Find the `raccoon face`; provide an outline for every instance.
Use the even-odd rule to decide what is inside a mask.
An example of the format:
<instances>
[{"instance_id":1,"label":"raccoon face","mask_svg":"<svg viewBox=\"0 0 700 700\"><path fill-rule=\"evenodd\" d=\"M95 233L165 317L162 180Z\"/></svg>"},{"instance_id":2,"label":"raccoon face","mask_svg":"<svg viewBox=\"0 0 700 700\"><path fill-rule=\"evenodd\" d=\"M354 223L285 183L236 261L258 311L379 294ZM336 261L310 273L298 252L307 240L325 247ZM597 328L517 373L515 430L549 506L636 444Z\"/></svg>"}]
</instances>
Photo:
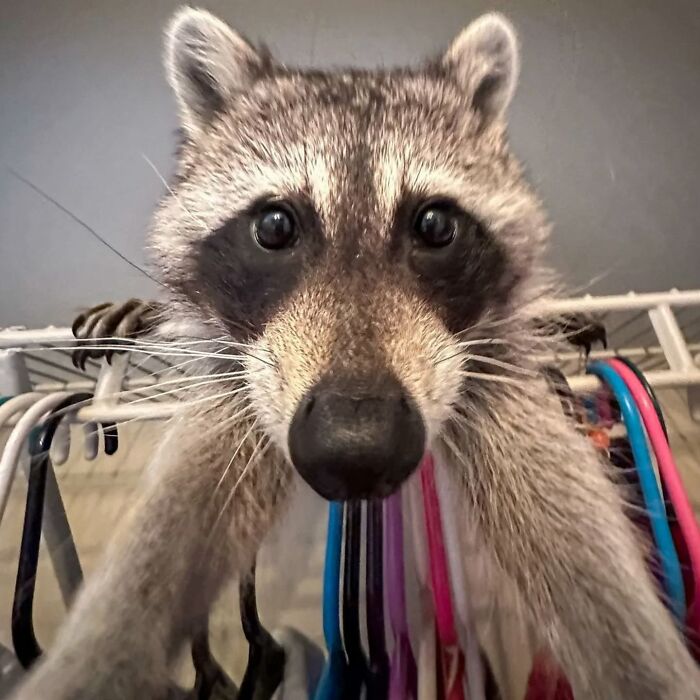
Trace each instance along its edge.
<instances>
[{"instance_id":1,"label":"raccoon face","mask_svg":"<svg viewBox=\"0 0 700 700\"><path fill-rule=\"evenodd\" d=\"M518 68L516 41L510 25L499 15L485 15L461 32L441 59L417 69L321 72L286 69L207 12L187 8L177 13L167 32L166 67L179 104L184 135L175 182L156 215L149 242L160 279L171 291L178 320L205 323L217 333L254 346L246 363L248 389L260 425L313 488L330 500L390 494L417 467L426 449L437 440L472 383L467 350L475 330L489 328L482 336L507 335L507 320L529 295L548 225L539 204L523 180L519 166L507 149L502 116L514 89ZM508 344L496 342L478 350L487 359Z\"/></svg>"}]
</instances>

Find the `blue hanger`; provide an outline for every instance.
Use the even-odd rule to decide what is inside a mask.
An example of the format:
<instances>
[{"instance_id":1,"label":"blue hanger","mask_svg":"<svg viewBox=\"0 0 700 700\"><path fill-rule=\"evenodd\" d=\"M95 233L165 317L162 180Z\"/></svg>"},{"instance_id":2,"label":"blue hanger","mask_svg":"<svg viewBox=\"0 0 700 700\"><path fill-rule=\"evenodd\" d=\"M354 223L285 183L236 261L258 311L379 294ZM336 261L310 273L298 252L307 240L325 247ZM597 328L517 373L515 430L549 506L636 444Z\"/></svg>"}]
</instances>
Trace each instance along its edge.
<instances>
[{"instance_id":1,"label":"blue hanger","mask_svg":"<svg viewBox=\"0 0 700 700\"><path fill-rule=\"evenodd\" d=\"M679 623L685 619L686 599L681 569L666 516L639 412L632 396L626 384L613 367L601 362L594 362L588 366L587 373L597 376L607 384L618 402L631 446L648 517L650 522L662 572L664 588L674 615Z\"/></svg>"},{"instance_id":2,"label":"blue hanger","mask_svg":"<svg viewBox=\"0 0 700 700\"><path fill-rule=\"evenodd\" d=\"M354 500L345 503L345 532L342 617L344 646L348 662L348 670L347 681L344 686L344 700L359 700L367 684L368 662L362 645L360 623L360 571L362 516L362 501Z\"/></svg>"},{"instance_id":3,"label":"blue hanger","mask_svg":"<svg viewBox=\"0 0 700 700\"><path fill-rule=\"evenodd\" d=\"M343 528L343 503L332 501L329 505L329 513L323 588L323 630L328 656L319 684L314 695L314 700L340 700L343 696L343 689L347 672L347 665L340 626L340 575Z\"/></svg>"}]
</instances>

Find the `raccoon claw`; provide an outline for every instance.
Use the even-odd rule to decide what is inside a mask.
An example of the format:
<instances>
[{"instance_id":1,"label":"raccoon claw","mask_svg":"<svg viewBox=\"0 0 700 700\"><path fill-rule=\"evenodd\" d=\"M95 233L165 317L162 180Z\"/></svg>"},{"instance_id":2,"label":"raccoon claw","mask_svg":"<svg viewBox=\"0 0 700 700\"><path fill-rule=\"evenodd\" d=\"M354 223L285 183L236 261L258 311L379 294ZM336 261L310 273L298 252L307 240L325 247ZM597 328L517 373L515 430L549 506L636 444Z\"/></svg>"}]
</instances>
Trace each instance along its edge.
<instances>
[{"instance_id":1,"label":"raccoon claw","mask_svg":"<svg viewBox=\"0 0 700 700\"><path fill-rule=\"evenodd\" d=\"M144 302L138 299L131 299L123 303L102 303L78 315L72 325L72 332L76 339L82 341L93 341L93 347L79 347L72 353L72 360L75 367L84 371L88 360L104 357L110 365L114 354L126 351L114 347L148 332L152 326L154 313L157 307L154 302Z\"/></svg>"},{"instance_id":2,"label":"raccoon claw","mask_svg":"<svg viewBox=\"0 0 700 700\"><path fill-rule=\"evenodd\" d=\"M583 348L587 359L595 343L600 343L605 350L608 346L606 328L600 320L588 314L582 313L572 313L560 317L554 321L555 330L561 333L569 344L579 348Z\"/></svg>"}]
</instances>

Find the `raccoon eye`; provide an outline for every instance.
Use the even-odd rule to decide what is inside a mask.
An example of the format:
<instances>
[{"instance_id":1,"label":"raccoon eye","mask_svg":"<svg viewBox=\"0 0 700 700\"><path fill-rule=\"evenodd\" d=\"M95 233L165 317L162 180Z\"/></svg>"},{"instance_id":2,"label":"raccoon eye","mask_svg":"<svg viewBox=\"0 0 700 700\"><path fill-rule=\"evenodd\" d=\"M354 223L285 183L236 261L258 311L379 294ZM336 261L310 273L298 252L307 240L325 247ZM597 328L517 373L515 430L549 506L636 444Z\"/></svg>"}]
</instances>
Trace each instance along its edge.
<instances>
[{"instance_id":1,"label":"raccoon eye","mask_svg":"<svg viewBox=\"0 0 700 700\"><path fill-rule=\"evenodd\" d=\"M252 222L253 235L260 246L266 249L277 250L291 245L296 240L295 221L291 214L282 207L266 208Z\"/></svg>"},{"instance_id":2,"label":"raccoon eye","mask_svg":"<svg viewBox=\"0 0 700 700\"><path fill-rule=\"evenodd\" d=\"M443 247L449 245L455 238L459 225L458 216L453 207L446 204L434 204L427 205L419 212L414 225L415 231L426 245L432 247Z\"/></svg>"}]
</instances>

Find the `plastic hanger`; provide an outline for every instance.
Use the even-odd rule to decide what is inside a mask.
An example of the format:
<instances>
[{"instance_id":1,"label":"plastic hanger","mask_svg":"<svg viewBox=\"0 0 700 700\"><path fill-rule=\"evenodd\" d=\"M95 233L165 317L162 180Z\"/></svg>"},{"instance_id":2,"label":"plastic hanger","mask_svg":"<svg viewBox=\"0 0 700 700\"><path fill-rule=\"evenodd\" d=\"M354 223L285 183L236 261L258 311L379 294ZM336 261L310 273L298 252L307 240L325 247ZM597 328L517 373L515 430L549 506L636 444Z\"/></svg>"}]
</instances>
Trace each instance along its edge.
<instances>
[{"instance_id":1,"label":"plastic hanger","mask_svg":"<svg viewBox=\"0 0 700 700\"><path fill-rule=\"evenodd\" d=\"M573 691L568 681L557 664L548 653L540 652L534 656L531 670L528 678L524 700L574 700Z\"/></svg>"},{"instance_id":2,"label":"plastic hanger","mask_svg":"<svg viewBox=\"0 0 700 700\"><path fill-rule=\"evenodd\" d=\"M54 402L52 413L41 428L36 439L30 440L30 449L31 459L19 560L12 611L12 637L16 655L23 668L29 668L42 652L35 635L33 624L33 604L40 545L47 474L50 467L49 449L57 427L64 415L66 409L91 398L91 394L80 393L66 396ZM42 409L41 400L29 411Z\"/></svg>"},{"instance_id":3,"label":"plastic hanger","mask_svg":"<svg viewBox=\"0 0 700 700\"><path fill-rule=\"evenodd\" d=\"M577 405L576 399L563 372L557 367L553 365L547 365L540 368L548 382L559 398L564 412L566 416L575 420L579 419L578 413L576 409Z\"/></svg>"},{"instance_id":4,"label":"plastic hanger","mask_svg":"<svg viewBox=\"0 0 700 700\"><path fill-rule=\"evenodd\" d=\"M9 457L0 461L0 506L0 523L2 521L14 478L19 459L20 450L26 441L25 440L17 441L18 448L17 457L13 459ZM25 410L46 396L36 392L31 392L12 397L6 397L0 409L0 430L6 422L17 414ZM29 431L41 416L43 412L30 424ZM11 446L9 438L2 456Z\"/></svg>"},{"instance_id":5,"label":"plastic hanger","mask_svg":"<svg viewBox=\"0 0 700 700\"><path fill-rule=\"evenodd\" d=\"M442 529L449 568L454 606L457 613L456 627L461 649L465 652L466 662L464 678L465 696L473 700L485 700L485 681L480 649L468 598L468 586L464 571L463 547L460 536L460 518L458 509L454 499L455 490L443 465L436 462L434 466L435 481L439 503Z\"/></svg>"},{"instance_id":6,"label":"plastic hanger","mask_svg":"<svg viewBox=\"0 0 700 700\"><path fill-rule=\"evenodd\" d=\"M325 662L325 657L323 652L317 645L296 629L289 627L283 627L272 632L274 637L284 650L286 655L283 681L273 696L273 700L309 700L314 694L320 678Z\"/></svg>"},{"instance_id":7,"label":"plastic hanger","mask_svg":"<svg viewBox=\"0 0 700 700\"><path fill-rule=\"evenodd\" d=\"M679 562L671 534L653 467L649 450L637 407L631 394L622 378L612 366L598 361L588 365L587 373L596 375L608 385L619 404L630 442L645 504L657 550L664 588L672 611L678 622L682 624L685 617L686 603L684 585Z\"/></svg>"},{"instance_id":8,"label":"plastic hanger","mask_svg":"<svg viewBox=\"0 0 700 700\"><path fill-rule=\"evenodd\" d=\"M343 526L343 505L339 502L331 502L329 506L329 512L323 586L323 630L328 656L322 675L314 696L315 700L340 700L343 696L343 687L347 671L347 666L340 627L340 574Z\"/></svg>"},{"instance_id":9,"label":"plastic hanger","mask_svg":"<svg viewBox=\"0 0 700 700\"><path fill-rule=\"evenodd\" d=\"M417 666L417 700L435 700L438 696L438 667L435 617L433 599L430 591L427 538L420 471L408 481L408 492L410 499L410 519L415 563L418 580L420 604L422 614L419 640Z\"/></svg>"},{"instance_id":10,"label":"plastic hanger","mask_svg":"<svg viewBox=\"0 0 700 700\"><path fill-rule=\"evenodd\" d=\"M212 655L209 643L208 622L193 639L191 647L191 655L196 675L193 689L185 693L185 699L191 700L236 700L238 696L238 689Z\"/></svg>"},{"instance_id":11,"label":"plastic hanger","mask_svg":"<svg viewBox=\"0 0 700 700\"><path fill-rule=\"evenodd\" d=\"M366 619L369 656L369 666L367 670L367 700L387 700L389 685L389 661L386 644L384 606L384 568L383 563L384 551L383 502L379 498L367 501L366 510Z\"/></svg>"},{"instance_id":12,"label":"plastic hanger","mask_svg":"<svg viewBox=\"0 0 700 700\"><path fill-rule=\"evenodd\" d=\"M668 442L668 432L664 416L657 396L655 392L640 369L628 358L617 354L614 359L622 363L630 369L635 375L643 387L650 399L666 439Z\"/></svg>"},{"instance_id":13,"label":"plastic hanger","mask_svg":"<svg viewBox=\"0 0 700 700\"><path fill-rule=\"evenodd\" d=\"M394 641L394 645L390 663L389 688L388 694L389 700L414 700L417 695L417 667L410 640L406 604L402 494L400 490L386 499L384 507L385 527L385 549L386 575L388 594L387 598L390 624Z\"/></svg>"},{"instance_id":14,"label":"plastic hanger","mask_svg":"<svg viewBox=\"0 0 700 700\"><path fill-rule=\"evenodd\" d=\"M344 690L344 698L348 700L359 699L362 691L366 686L368 664L361 642L359 602L359 586L361 551L362 505L360 501L347 501L345 505L345 536L343 582L343 603L342 612L344 648L349 663Z\"/></svg>"},{"instance_id":15,"label":"plastic hanger","mask_svg":"<svg viewBox=\"0 0 700 700\"><path fill-rule=\"evenodd\" d=\"M249 644L249 653L247 666L240 687L238 695L239 700L269 700L281 682L284 674L285 654L282 648L260 622L257 607L255 585L255 562L249 572L241 577L239 584L239 591L241 619L244 634Z\"/></svg>"},{"instance_id":16,"label":"plastic hanger","mask_svg":"<svg viewBox=\"0 0 700 700\"><path fill-rule=\"evenodd\" d=\"M460 646L454 618L447 562L441 522L440 509L435 480L433 457L428 454L424 459L420 470L424 506L431 580L436 617L436 626L440 658L440 676L442 680L445 700L464 700L463 676L465 672L465 660Z\"/></svg>"},{"instance_id":17,"label":"plastic hanger","mask_svg":"<svg viewBox=\"0 0 700 700\"><path fill-rule=\"evenodd\" d=\"M686 591L688 608L685 622L696 634L700 635L700 602L694 599L693 592L697 593L700 582L700 530L672 454L667 438L657 414L660 409L658 402L654 404L647 390L632 369L625 363L617 359L612 359L608 363L622 378L637 404L656 457L664 486L670 498L687 550L692 571L693 591Z\"/></svg>"},{"instance_id":18,"label":"plastic hanger","mask_svg":"<svg viewBox=\"0 0 700 700\"><path fill-rule=\"evenodd\" d=\"M0 462L0 523L3 517L21 454L32 430L44 415L55 408L63 399L71 395L69 392L58 392L48 395L31 392L16 396L0 406L0 428L11 418L18 413L25 411L24 415L19 419L7 441ZM105 440L105 453L110 455L115 453L118 448L118 437L116 427L113 422L102 423ZM67 452L68 446L62 446L60 451ZM68 439L68 433L63 433L62 440ZM61 433L53 439L61 437ZM84 395L90 397L90 393Z\"/></svg>"}]
</instances>

